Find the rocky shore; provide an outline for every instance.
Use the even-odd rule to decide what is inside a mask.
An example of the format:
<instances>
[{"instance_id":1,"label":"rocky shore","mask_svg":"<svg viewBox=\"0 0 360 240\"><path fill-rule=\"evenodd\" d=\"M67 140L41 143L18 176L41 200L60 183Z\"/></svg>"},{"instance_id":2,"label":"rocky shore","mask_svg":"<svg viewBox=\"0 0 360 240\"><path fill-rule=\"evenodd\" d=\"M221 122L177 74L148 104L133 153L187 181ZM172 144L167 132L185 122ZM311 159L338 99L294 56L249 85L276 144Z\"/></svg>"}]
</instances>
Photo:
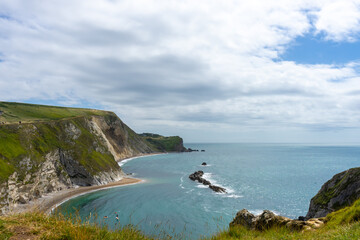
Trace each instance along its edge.
<instances>
[{"instance_id":1,"label":"rocky shore","mask_svg":"<svg viewBox=\"0 0 360 240\"><path fill-rule=\"evenodd\" d=\"M238 225L242 225L251 230L256 230L263 231L275 227L285 227L291 230L302 231L307 231L317 229L324 225L324 218L313 218L306 221L295 220L281 216L279 216L268 210L264 210L261 214L256 216L251 213L248 210L244 209L237 213L235 218L233 220L229 225L231 227Z\"/></svg>"},{"instance_id":2,"label":"rocky shore","mask_svg":"<svg viewBox=\"0 0 360 240\"><path fill-rule=\"evenodd\" d=\"M245 208L238 212L233 220L228 226L233 227L239 225L244 226L249 229L262 231L274 227L285 227L291 230L302 231L306 231L318 229L326 224L326 216L330 213L352 205L356 200L360 198L360 168L353 168L335 175L321 187L319 191L311 200L308 212L306 217L300 216L299 219L292 219L277 215L270 211L264 210L262 214L255 216L247 210Z\"/></svg>"}]
</instances>

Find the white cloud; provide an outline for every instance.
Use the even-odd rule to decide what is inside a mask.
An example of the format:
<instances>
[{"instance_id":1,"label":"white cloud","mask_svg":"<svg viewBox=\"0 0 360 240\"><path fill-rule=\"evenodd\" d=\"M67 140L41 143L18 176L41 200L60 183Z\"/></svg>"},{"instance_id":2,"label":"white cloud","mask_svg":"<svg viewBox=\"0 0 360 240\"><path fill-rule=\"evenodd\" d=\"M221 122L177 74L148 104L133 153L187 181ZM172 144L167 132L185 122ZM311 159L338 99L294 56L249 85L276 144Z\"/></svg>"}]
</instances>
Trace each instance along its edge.
<instances>
[{"instance_id":1,"label":"white cloud","mask_svg":"<svg viewBox=\"0 0 360 240\"><path fill-rule=\"evenodd\" d=\"M360 116L356 90L360 91L358 63L349 63L342 66L330 65L305 65L277 59L295 38L315 31L325 33L327 39L335 41L354 41L359 30L359 14L358 3L353 1L251 1L148 1L105 1L101 0L81 1L25 1L5 0L0 2L0 61L0 95L2 100L22 101L35 99L72 103L87 101L94 104L100 104L115 111L131 126L140 131L151 130L170 133L174 129L194 131L193 138L197 131L220 128L230 132L269 128L276 132L277 129L321 126L325 128L360 127L357 120ZM312 16L317 16L314 25L310 20Z\"/></svg>"},{"instance_id":2,"label":"white cloud","mask_svg":"<svg viewBox=\"0 0 360 240\"><path fill-rule=\"evenodd\" d=\"M336 41L355 41L359 35L360 29L360 1L356 0L352 1L341 1L331 1L330 3L324 4L320 11L316 12L315 15L317 19L315 25L316 29L318 33L325 32L326 39Z\"/></svg>"}]
</instances>

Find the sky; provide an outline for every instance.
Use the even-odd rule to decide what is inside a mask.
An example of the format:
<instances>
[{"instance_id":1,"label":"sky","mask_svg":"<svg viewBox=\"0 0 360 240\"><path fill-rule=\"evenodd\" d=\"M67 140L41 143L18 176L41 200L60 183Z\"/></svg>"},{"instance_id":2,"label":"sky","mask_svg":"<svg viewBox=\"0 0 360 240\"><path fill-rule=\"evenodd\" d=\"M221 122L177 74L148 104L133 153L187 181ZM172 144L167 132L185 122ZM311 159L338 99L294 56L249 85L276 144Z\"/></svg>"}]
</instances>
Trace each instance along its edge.
<instances>
[{"instance_id":1,"label":"sky","mask_svg":"<svg viewBox=\"0 0 360 240\"><path fill-rule=\"evenodd\" d=\"M275 143L360 144L360 0L254 0L250 1L136 0L60 0L0 0L0 101L23 102L63 106L95 108L113 111L128 125L137 132L151 132L169 136L176 135L183 137L185 143L198 142L252 142Z\"/></svg>"}]
</instances>

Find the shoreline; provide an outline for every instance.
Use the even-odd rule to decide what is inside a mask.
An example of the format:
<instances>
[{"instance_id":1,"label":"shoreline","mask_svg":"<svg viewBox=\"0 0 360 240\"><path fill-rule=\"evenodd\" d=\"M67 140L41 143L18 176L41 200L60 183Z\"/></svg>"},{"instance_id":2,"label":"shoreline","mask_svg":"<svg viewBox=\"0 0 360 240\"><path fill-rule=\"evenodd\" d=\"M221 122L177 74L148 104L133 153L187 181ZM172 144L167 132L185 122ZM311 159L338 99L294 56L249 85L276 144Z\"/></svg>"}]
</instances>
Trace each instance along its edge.
<instances>
[{"instance_id":1,"label":"shoreline","mask_svg":"<svg viewBox=\"0 0 360 240\"><path fill-rule=\"evenodd\" d=\"M118 181L109 183L105 185L99 185L80 187L74 187L62 190L57 192L53 192L42 196L41 198L33 200L28 203L24 204L19 204L10 211L11 214L22 213L34 211L39 211L44 213L49 214L58 207L64 203L76 197L90 193L102 190L107 189L124 186L137 184L145 182L145 180L126 176ZM167 153L150 153L148 154L142 154L135 156L115 161L122 167L126 163L131 160L138 158L156 155L165 154Z\"/></svg>"},{"instance_id":2,"label":"shoreline","mask_svg":"<svg viewBox=\"0 0 360 240\"><path fill-rule=\"evenodd\" d=\"M128 162L135 159L145 157L159 155L166 154L168 153L164 153L158 152L160 153L154 153L140 154L135 156L122 159L118 160L116 160L116 161L120 167L121 167Z\"/></svg>"},{"instance_id":3,"label":"shoreline","mask_svg":"<svg viewBox=\"0 0 360 240\"><path fill-rule=\"evenodd\" d=\"M23 205L19 205L10 211L11 214L18 213L22 213L34 211L39 211L44 213L49 214L55 209L59 206L67 201L71 200L73 198L93 192L99 191L101 190L124 186L137 184L145 182L145 180L135 178L125 177L124 178L116 182L109 183L105 185L100 185L81 187L65 189L61 191L50 193L41 197L41 198L35 200Z\"/></svg>"}]
</instances>

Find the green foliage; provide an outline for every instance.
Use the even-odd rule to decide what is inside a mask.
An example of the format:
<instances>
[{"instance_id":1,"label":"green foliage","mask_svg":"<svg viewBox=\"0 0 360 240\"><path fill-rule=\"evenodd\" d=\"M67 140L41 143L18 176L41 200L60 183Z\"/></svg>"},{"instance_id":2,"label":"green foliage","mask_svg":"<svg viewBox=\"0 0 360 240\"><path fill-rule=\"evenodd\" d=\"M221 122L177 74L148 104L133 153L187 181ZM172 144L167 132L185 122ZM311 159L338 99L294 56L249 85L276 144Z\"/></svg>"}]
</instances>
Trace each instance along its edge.
<instances>
[{"instance_id":1,"label":"green foliage","mask_svg":"<svg viewBox=\"0 0 360 240\"><path fill-rule=\"evenodd\" d=\"M147 133L139 134L139 136L143 137L149 144L151 144L156 151L165 152L182 151L183 149L183 140L179 136L175 136L165 137L157 134Z\"/></svg>"},{"instance_id":2,"label":"green foliage","mask_svg":"<svg viewBox=\"0 0 360 240\"><path fill-rule=\"evenodd\" d=\"M25 171L30 171L19 163L25 157L29 157L33 167L30 170L32 172L36 171L39 164L45 160L45 155L51 152L60 149L69 152L73 157L77 161L91 174L95 174L101 171L106 171L119 169L118 165L111 154L103 144L101 139L96 135L91 133L87 124L86 117L67 119L55 121L34 123L30 124L14 125L4 125L0 126L0 183L4 181L15 171L19 174L21 180L25 175ZM73 139L69 133L67 133L67 128L71 125L75 126L79 131L79 136ZM101 152L96 151L101 149Z\"/></svg>"},{"instance_id":3,"label":"green foliage","mask_svg":"<svg viewBox=\"0 0 360 240\"><path fill-rule=\"evenodd\" d=\"M0 128L0 155L7 159L12 159L18 157L18 156L26 153L25 149L21 146L20 141L20 137L17 133L17 130L13 128Z\"/></svg>"},{"instance_id":4,"label":"green foliage","mask_svg":"<svg viewBox=\"0 0 360 240\"><path fill-rule=\"evenodd\" d=\"M20 121L25 122L43 121L56 120L67 118L72 118L76 117L96 115L103 116L110 113L109 112L97 110L89 109L75 108L71 108L51 106L30 104L19 103L9 102L0 102L0 111L3 111L3 113L0 117L0 122L12 123L16 123Z\"/></svg>"},{"instance_id":5,"label":"green foliage","mask_svg":"<svg viewBox=\"0 0 360 240\"><path fill-rule=\"evenodd\" d=\"M145 235L133 226L131 225L121 227L121 226L114 231L110 231L107 227L97 224L91 224L87 221L84 222L79 219L75 221L72 219L68 219L62 216L49 216L43 213L32 212L34 213L29 213L9 216L5 217L0 217L0 239L8 239L12 234L14 239L19 239L16 237L22 237L21 239L67 240L95 240L99 239L103 240L128 239L141 240L154 239ZM18 232L17 229L21 229L21 232Z\"/></svg>"},{"instance_id":6,"label":"green foliage","mask_svg":"<svg viewBox=\"0 0 360 240\"><path fill-rule=\"evenodd\" d=\"M5 240L11 239L9 238L13 235L12 234L11 232L7 230L5 226L6 222L0 219L0 239Z\"/></svg>"},{"instance_id":7,"label":"green foliage","mask_svg":"<svg viewBox=\"0 0 360 240\"><path fill-rule=\"evenodd\" d=\"M8 162L0 158L0 170L1 168L0 175L0 182L3 182L7 180L10 175L14 172L14 167Z\"/></svg>"},{"instance_id":8,"label":"green foliage","mask_svg":"<svg viewBox=\"0 0 360 240\"><path fill-rule=\"evenodd\" d=\"M327 224L327 226L334 226L342 224L349 224L351 223L360 221L360 199L356 201L355 200L354 204L348 207L343 208L335 212L331 213L326 216Z\"/></svg>"}]
</instances>

